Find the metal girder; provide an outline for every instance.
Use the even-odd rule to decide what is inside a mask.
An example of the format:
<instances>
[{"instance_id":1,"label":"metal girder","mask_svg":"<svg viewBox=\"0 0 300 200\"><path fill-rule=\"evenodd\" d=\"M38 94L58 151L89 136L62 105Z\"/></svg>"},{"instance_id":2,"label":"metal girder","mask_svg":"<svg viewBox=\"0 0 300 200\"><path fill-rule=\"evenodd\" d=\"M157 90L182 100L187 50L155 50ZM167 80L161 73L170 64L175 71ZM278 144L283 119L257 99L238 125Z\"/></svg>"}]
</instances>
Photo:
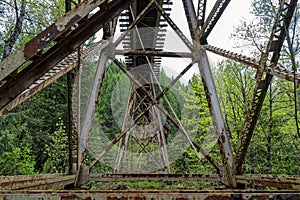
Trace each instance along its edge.
<instances>
[{"instance_id":1,"label":"metal girder","mask_svg":"<svg viewBox=\"0 0 300 200\"><path fill-rule=\"evenodd\" d=\"M156 8L161 14L171 27L176 33L189 49L192 50L193 48L192 44L191 43L188 39L178 27L165 11L163 9L159 4L159 3L155 1L154 4Z\"/></svg>"},{"instance_id":2,"label":"metal girder","mask_svg":"<svg viewBox=\"0 0 300 200\"><path fill-rule=\"evenodd\" d=\"M3 190L8 190L33 189L49 189L55 187L63 186L74 182L75 176L75 175L53 174L45 174L43 175L30 175L8 176L0 176L0 191Z\"/></svg>"},{"instance_id":3,"label":"metal girder","mask_svg":"<svg viewBox=\"0 0 300 200\"><path fill-rule=\"evenodd\" d=\"M108 4L107 9L103 11L101 10L99 11L86 21L85 24L80 26L74 30L66 37L60 42L55 45L42 55L25 69L14 78L16 79L12 83L3 85L0 89L0 109L7 105L10 101L16 97L44 74L75 49L83 42L90 38L93 34L103 27L104 24L117 15L129 5L133 0L121 0L117 3L114 1Z\"/></svg>"},{"instance_id":4,"label":"metal girder","mask_svg":"<svg viewBox=\"0 0 300 200\"><path fill-rule=\"evenodd\" d=\"M107 63L108 57L111 56L107 54L111 53L105 50L104 50L102 51L101 51L99 59L97 68L95 74L94 79L87 105L84 117L82 123L82 129L80 130L79 149L78 148L79 154L78 152L79 159L78 157L79 166L76 178L76 180L80 179L80 173L81 169L80 167L84 165L84 162L88 144L94 120L96 107L98 100L105 73L107 67ZM75 182L75 186L79 184Z\"/></svg>"},{"instance_id":5,"label":"metal girder","mask_svg":"<svg viewBox=\"0 0 300 200\"><path fill-rule=\"evenodd\" d=\"M141 173L127 174L116 174L88 174L88 181L103 182L109 182L132 181L150 181L159 182L163 181L176 182L183 182L190 181L188 182L201 181L222 182L222 177L218 174L169 174L149 173L145 174ZM30 175L8 176L0 176L0 191L10 190L14 190L14 192L18 192L15 190L24 190L45 189L62 186L73 183L76 175L52 174L45 174L43 175ZM296 190L300 190L300 177L298 176L285 175L263 174L247 174L243 175L236 175L237 183L255 186L263 186Z\"/></svg>"},{"instance_id":6,"label":"metal girder","mask_svg":"<svg viewBox=\"0 0 300 200\"><path fill-rule=\"evenodd\" d=\"M198 22L195 10L194 5L192 0L182 0L183 5L184 7L185 13L187 20L189 26L190 32L192 39L195 39L195 32L197 27L198 29Z\"/></svg>"},{"instance_id":7,"label":"metal girder","mask_svg":"<svg viewBox=\"0 0 300 200\"><path fill-rule=\"evenodd\" d=\"M236 176L238 184L239 183L248 185L263 186L272 187L289 189L296 190L300 191L300 176L284 175L263 174L262 174L246 174L242 175L238 175Z\"/></svg>"},{"instance_id":8,"label":"metal girder","mask_svg":"<svg viewBox=\"0 0 300 200\"><path fill-rule=\"evenodd\" d=\"M107 153L113 146L115 144L125 135L127 131L131 129L131 127L137 123L149 110L153 105L157 104L157 103L161 97L165 95L178 80L191 68L194 63L193 62L188 65L185 68L176 78L172 80L166 88L158 94L154 100L150 103L148 107L144 109L145 110L141 112L126 129L126 130L121 131L121 133L116 136L110 143L110 144L106 146L103 150L95 159L95 160L90 163L89 167L90 169ZM117 59L116 59L113 61L117 64L119 63Z\"/></svg>"},{"instance_id":9,"label":"metal girder","mask_svg":"<svg viewBox=\"0 0 300 200\"><path fill-rule=\"evenodd\" d=\"M124 38L140 21L147 13L149 11L153 4L156 0L151 0L151 2L149 2L149 3L138 15L127 28L127 30L123 32L119 38L114 42L114 44L116 47L121 43Z\"/></svg>"},{"instance_id":10,"label":"metal girder","mask_svg":"<svg viewBox=\"0 0 300 200\"><path fill-rule=\"evenodd\" d=\"M234 173L233 168L233 158L232 149L223 117L215 86L210 67L207 55L205 50L200 47L200 42L201 32L192 32L197 30L196 24L190 30L191 34L196 36L194 43L193 53L195 57L194 59L199 59L198 64L199 69L204 87L205 93L213 123L214 128L216 134L220 152L222 159L224 169L221 169L220 173L223 175L223 182L227 187L236 188L236 182ZM217 20L213 23L216 23L226 7L219 0L219 3L217 2L208 19L206 24L201 28L205 30L209 25L210 20ZM190 15L189 13L191 9L185 9L186 14L191 18L195 18L195 15ZM189 6L193 7L193 3L191 1ZM194 21L198 19L190 19Z\"/></svg>"},{"instance_id":11,"label":"metal girder","mask_svg":"<svg viewBox=\"0 0 300 200\"><path fill-rule=\"evenodd\" d=\"M198 62L200 74L201 74L202 81L204 88L208 105L212 118L214 129L216 134L220 152L222 159L224 170L220 172L224 177L224 182L228 187L235 188L236 186L236 182L234 173L233 168L234 165L233 160L232 148L230 143L230 139L228 135L221 109L216 90L209 63L207 55L205 50L199 48L199 57L200 61Z\"/></svg>"},{"instance_id":12,"label":"metal girder","mask_svg":"<svg viewBox=\"0 0 300 200\"><path fill-rule=\"evenodd\" d=\"M174 57L191 58L192 56L192 54L187 52L176 52L158 51L151 51L145 50L147 51L139 50L117 50L115 51L116 55L133 56L151 56L168 57Z\"/></svg>"},{"instance_id":13,"label":"metal girder","mask_svg":"<svg viewBox=\"0 0 300 200\"><path fill-rule=\"evenodd\" d=\"M206 6L207 0L198 0L198 12L197 14L199 22L199 27L201 28L204 24L205 20L205 16Z\"/></svg>"},{"instance_id":14,"label":"metal girder","mask_svg":"<svg viewBox=\"0 0 300 200\"><path fill-rule=\"evenodd\" d=\"M39 79L33 83L25 90L0 110L0 116L7 113L8 112L41 90L49 85L62 76L67 73L71 70L78 65L78 53L76 52L69 55L61 61L56 65L48 72ZM103 48L109 44L105 41L101 41L90 45L82 50L81 54L81 62L96 54L99 50L99 49Z\"/></svg>"},{"instance_id":15,"label":"metal girder","mask_svg":"<svg viewBox=\"0 0 300 200\"><path fill-rule=\"evenodd\" d=\"M204 158L216 168L217 172L220 172L220 168L218 164L200 144L193 139L185 129L183 125L181 124L179 120L178 121L178 122L159 104L157 104L158 109L165 115L166 115L169 120L180 130L189 141L191 146L193 147L196 152L197 152L197 149L204 157ZM130 79L134 84L136 84L147 97L150 98L150 101L154 101L155 99L144 87L138 80L136 80L134 76L117 60L115 60L115 62L119 67Z\"/></svg>"},{"instance_id":16,"label":"metal girder","mask_svg":"<svg viewBox=\"0 0 300 200\"><path fill-rule=\"evenodd\" d=\"M219 55L229 59L233 60L251 67L257 69L259 68L259 61L253 58L248 57L244 55L232 52L216 47L209 45L203 45L202 47L208 51L212 52ZM281 78L291 82L294 82L294 71L278 66L274 66L273 62L272 64L267 64L264 70L264 72L270 74L279 78ZM300 84L300 74L297 72L295 72L295 78L297 83Z\"/></svg>"},{"instance_id":17,"label":"metal girder","mask_svg":"<svg viewBox=\"0 0 300 200\"><path fill-rule=\"evenodd\" d=\"M267 59L270 53L273 53L270 62L272 66L276 66L278 62L280 55L280 51L282 47L286 34L283 26L289 27L294 11L297 5L297 0L291 0L289 4L284 0L280 2L280 7L278 11L277 18L275 21L266 51L262 54L258 70L256 76L257 82L254 89L253 97L250 104L243 127L241 132L239 141L235 156L235 169L238 174L242 174L242 165L245 159L246 155L254 130L256 126L265 97L273 75L267 73L265 80L261 80L266 67ZM276 45L273 44L276 43Z\"/></svg>"},{"instance_id":18,"label":"metal girder","mask_svg":"<svg viewBox=\"0 0 300 200\"><path fill-rule=\"evenodd\" d=\"M214 27L225 10L230 1L231 0L217 0L209 15L203 25L200 31L199 36L201 44L207 44L207 38Z\"/></svg>"},{"instance_id":19,"label":"metal girder","mask_svg":"<svg viewBox=\"0 0 300 200\"><path fill-rule=\"evenodd\" d=\"M80 45L77 50L78 63L74 70L67 73L67 103L68 107L67 112L67 122L68 144L68 151L69 151L68 161L69 167L68 165L69 174L76 174L78 167L78 137L80 134L80 105L81 83L81 70L82 72L81 57L82 45ZM66 13L72 9L72 2L74 6L79 4L81 0L77 0L77 2L70 0L65 0L65 11Z\"/></svg>"},{"instance_id":20,"label":"metal girder","mask_svg":"<svg viewBox=\"0 0 300 200\"><path fill-rule=\"evenodd\" d=\"M103 182L109 182L132 181L150 181L159 182L163 181L178 182L182 182L205 181L218 182L222 182L222 178L220 174L167 174L151 173L145 174L141 173L127 174L117 174L90 174L89 179L90 181ZM240 183L248 185L257 186L263 186L280 188L296 190L300 190L300 176L281 175L267 174L247 174L243 175L237 175L236 178L237 183Z\"/></svg>"},{"instance_id":21,"label":"metal girder","mask_svg":"<svg viewBox=\"0 0 300 200\"><path fill-rule=\"evenodd\" d=\"M29 60L41 52L44 47L46 47L51 44L51 42L63 35L67 31L76 23L82 19L86 16L93 10L99 6L108 0L85 0L76 8L71 10L58 20L28 42L22 47L3 60L0 64L0 81L7 77L11 73L17 69L25 62Z\"/></svg>"},{"instance_id":22,"label":"metal girder","mask_svg":"<svg viewBox=\"0 0 300 200\"><path fill-rule=\"evenodd\" d=\"M122 174L119 173L115 174L90 174L89 179L90 181L101 182L111 182L132 181L144 181L163 182L167 181L172 182L196 181L204 181L221 182L221 178L219 174L177 174L155 173L126 173Z\"/></svg>"},{"instance_id":23,"label":"metal girder","mask_svg":"<svg viewBox=\"0 0 300 200\"><path fill-rule=\"evenodd\" d=\"M11 199L22 199L25 197L29 199L36 200L42 199L45 200L76 199L95 199L99 200L116 199L122 199L126 200L133 199L145 200L148 199L159 200L163 199L172 200L185 200L189 199L200 200L218 200L241 199L245 200L260 199L268 200L275 199L295 199L295 200L300 198L300 193L293 191L253 191L221 190L223 191L217 190L204 191L202 190L133 190L129 191L119 190L104 190L100 191L94 190L71 190L51 191L47 190L33 191L11 191L7 190L5 191L0 191L0 198Z\"/></svg>"}]
</instances>

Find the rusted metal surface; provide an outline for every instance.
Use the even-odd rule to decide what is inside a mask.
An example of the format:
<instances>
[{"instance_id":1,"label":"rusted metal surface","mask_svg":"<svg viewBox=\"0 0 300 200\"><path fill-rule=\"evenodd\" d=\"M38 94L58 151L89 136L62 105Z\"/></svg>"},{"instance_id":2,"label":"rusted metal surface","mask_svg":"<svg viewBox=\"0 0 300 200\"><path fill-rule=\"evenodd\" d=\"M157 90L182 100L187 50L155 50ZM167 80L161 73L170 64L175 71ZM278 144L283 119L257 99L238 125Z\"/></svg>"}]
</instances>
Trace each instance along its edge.
<instances>
[{"instance_id":1,"label":"rusted metal surface","mask_svg":"<svg viewBox=\"0 0 300 200\"><path fill-rule=\"evenodd\" d=\"M220 182L221 178L219 174L169 174L149 173L145 174L141 173L127 173L125 174L90 174L89 179L91 180L89 181L104 182L109 182L130 181L153 181L157 182L166 181L176 182L195 181L207 181Z\"/></svg>"},{"instance_id":2,"label":"rusted metal surface","mask_svg":"<svg viewBox=\"0 0 300 200\"><path fill-rule=\"evenodd\" d=\"M63 186L74 182L75 178L75 175L52 174L51 174L47 174L43 175L32 175L12 176L0 176L0 190L11 190L30 189L47 189L55 187Z\"/></svg>"},{"instance_id":3,"label":"rusted metal surface","mask_svg":"<svg viewBox=\"0 0 300 200\"><path fill-rule=\"evenodd\" d=\"M190 32L192 39L195 39L195 32L199 25L198 26L198 22L195 10L194 5L192 0L182 0L183 5L185 12L186 18L189 26Z\"/></svg>"},{"instance_id":4,"label":"rusted metal surface","mask_svg":"<svg viewBox=\"0 0 300 200\"><path fill-rule=\"evenodd\" d=\"M90 18L87 21L84 25L80 26L74 30L65 38L59 43L55 45L46 52L36 61L31 64L24 70L15 77L16 79L14 82L8 85L6 83L0 90L0 110L6 105L14 98L15 98L33 83L37 80L54 66L61 60L79 46L83 42L90 38L95 32L102 28L105 23L106 23L112 18L119 14L122 10L126 8L132 0L120 0L119 3L111 2L108 6L107 10L103 11L99 11Z\"/></svg>"},{"instance_id":5,"label":"rusted metal surface","mask_svg":"<svg viewBox=\"0 0 300 200\"><path fill-rule=\"evenodd\" d=\"M230 1L231 0L217 0L215 4L200 30L199 34L198 38L199 37L201 44L207 44L207 38L214 27L225 10L228 5Z\"/></svg>"},{"instance_id":6,"label":"rusted metal surface","mask_svg":"<svg viewBox=\"0 0 300 200\"><path fill-rule=\"evenodd\" d=\"M199 48L199 70L201 75L202 81L204 88L209 109L212 117L212 121L217 138L219 149L222 159L224 170L220 172L224 175L224 183L229 187L236 188L236 183L235 176L233 170L233 158L232 149L227 131L221 109L213 79L207 55L205 50Z\"/></svg>"},{"instance_id":7,"label":"rusted metal surface","mask_svg":"<svg viewBox=\"0 0 300 200\"><path fill-rule=\"evenodd\" d=\"M217 1L206 21L200 31L197 27L193 27L193 30L190 29L191 35L196 35L195 36L193 54L199 59L198 64L199 69L209 109L212 119L212 121L217 138L219 149L222 159L222 168L219 172L222 176L222 181L227 187L234 188L236 187L236 180L233 168L234 164L232 148L223 117L214 82L210 66L207 55L205 50L201 48L200 44L203 43L202 38L206 39L206 38L215 25L227 6L230 0L226 1L219 0L221 1ZM186 14L191 18L196 17L192 14L189 14L190 11L186 9ZM197 31L193 34L192 30Z\"/></svg>"},{"instance_id":8,"label":"rusted metal surface","mask_svg":"<svg viewBox=\"0 0 300 200\"><path fill-rule=\"evenodd\" d=\"M199 69L204 87L205 92L216 135L223 164L222 168L218 167L218 173L222 174L222 181L227 187L236 188L236 182L234 173L233 168L233 160L232 149L225 125L219 102L210 67L207 55L205 50L200 47L200 37L203 37L202 33L198 29L199 24L190 23L190 34L195 37L194 44L193 55L195 56L194 59L199 59L198 64ZM226 7L226 3L222 5L222 2L218 1L212 11L207 22L203 25L202 30L205 30L209 25L211 29L215 26L208 20L215 20L213 23L216 23ZM191 21L196 21L199 19L195 19L195 15L190 12L194 12L193 4L186 3L186 7L188 6L192 8L185 8L186 14ZM209 154L205 158L209 161L215 166L211 160ZM221 10L216 9L217 7ZM200 1L199 4L200 7Z\"/></svg>"},{"instance_id":9,"label":"rusted metal surface","mask_svg":"<svg viewBox=\"0 0 300 200\"><path fill-rule=\"evenodd\" d=\"M152 173L146 174L139 173L131 174L92 174L88 177L90 181L103 182L108 182L131 181L150 181L159 182L163 181L178 182L209 181L214 182L222 182L222 178L220 174L161 174L157 173L151 174ZM279 175L267 174L246 174L244 175L237 175L236 178L237 183L239 183L254 186L264 186L280 188L296 190L300 190L300 176Z\"/></svg>"},{"instance_id":10,"label":"rusted metal surface","mask_svg":"<svg viewBox=\"0 0 300 200\"><path fill-rule=\"evenodd\" d=\"M134 56L136 55L143 56L151 56L168 57L174 57L191 58L192 56L192 54L187 52L176 52L158 51L154 51L132 50L117 50L115 51L116 55Z\"/></svg>"},{"instance_id":11,"label":"rusted metal surface","mask_svg":"<svg viewBox=\"0 0 300 200\"><path fill-rule=\"evenodd\" d=\"M215 190L206 191L194 190L170 190L172 191L163 190L159 191L155 190L146 191L136 190L131 191L109 190L97 191L75 190L70 191L66 190L56 191L44 191L46 190L29 191L23 190L25 191L0 191L0 198L13 200L26 198L27 199L37 200L41 199L46 200L54 200L59 199L63 200L70 199L82 199L113 200L121 199L124 200L146 200L150 199L154 200L190 200L188 199L199 200L255 200L253 199L270 200L285 199L296 200L300 198L300 193L293 191L247 191L225 190L221 191Z\"/></svg>"},{"instance_id":12,"label":"rusted metal surface","mask_svg":"<svg viewBox=\"0 0 300 200\"><path fill-rule=\"evenodd\" d=\"M2 80L11 73L20 67L23 63L27 61L40 52L43 48L47 46L53 41L64 34L68 30L77 22L83 18L93 10L99 6L108 0L87 0L82 2L79 6L72 10L67 13L46 29L36 36L22 47L14 52L0 63L0 81Z\"/></svg>"},{"instance_id":13,"label":"rusted metal surface","mask_svg":"<svg viewBox=\"0 0 300 200\"><path fill-rule=\"evenodd\" d=\"M81 75L82 67L81 62L82 52L81 54L82 49L82 45L77 48L78 63L73 71L68 72L67 77L67 103L68 107L67 112L67 122L68 144L68 154L69 152L68 161L68 174L76 174L78 167L78 136L80 133L79 129L80 125L80 93ZM65 0L65 11L66 13L72 9L72 5L75 6L79 4L80 0L75 1L69 0Z\"/></svg>"},{"instance_id":14,"label":"rusted metal surface","mask_svg":"<svg viewBox=\"0 0 300 200\"><path fill-rule=\"evenodd\" d=\"M36 81L32 84L24 91L22 93L12 100L5 106L0 110L0 116L7 113L8 112L29 98L39 91L41 90L59 78L71 70L76 66L78 65L78 54L77 52L69 55L60 62L55 66L48 72L38 80ZM109 44L105 41L101 41L91 45L84 49L83 48L81 60L83 61L96 54L99 49L103 48Z\"/></svg>"},{"instance_id":15,"label":"rusted metal surface","mask_svg":"<svg viewBox=\"0 0 300 200\"><path fill-rule=\"evenodd\" d=\"M234 60L241 63L254 68L257 69L259 68L259 61L253 58L248 57L244 55L236 53L226 50L216 47L209 45L203 45L202 47L208 51L212 52L219 55L229 59ZM294 81L294 71L278 66L275 66L272 62L271 64L267 64L264 70L264 72L268 73L272 75L286 80L292 82ZM297 71L295 74L296 81L299 85L300 83L300 75Z\"/></svg>"},{"instance_id":16,"label":"rusted metal surface","mask_svg":"<svg viewBox=\"0 0 300 200\"><path fill-rule=\"evenodd\" d=\"M79 143L79 147L78 151L79 151L78 157L79 165L79 169L76 176L76 180L75 185L77 185L81 186L84 182L79 180L83 179L82 177L84 173L84 162L88 144L92 128L92 125L94 120L96 107L98 100L105 73L107 67L107 63L108 57L111 55L108 55L108 51L102 50L104 51L101 51L93 83L90 93L88 101L87 106L82 123L83 124L80 133ZM87 173L89 173L88 170L87 168Z\"/></svg>"},{"instance_id":17,"label":"rusted metal surface","mask_svg":"<svg viewBox=\"0 0 300 200\"><path fill-rule=\"evenodd\" d=\"M291 189L300 191L300 176L284 175L261 174L246 174L244 175L237 175L237 181L240 183L248 185L263 186L273 187L280 188Z\"/></svg>"},{"instance_id":18,"label":"rusted metal surface","mask_svg":"<svg viewBox=\"0 0 300 200\"><path fill-rule=\"evenodd\" d=\"M86 174L86 181L107 182L134 181L150 181L159 182L163 181L176 182L190 182L199 181L222 182L222 178L220 174L186 174L146 173L148 174L142 173L127 173L123 174ZM0 190L8 190L37 189L48 189L54 187L62 186L73 183L75 179L75 175L51 174L47 174L43 175L33 175L11 176L0 176ZM284 175L260 174L247 174L243 175L237 175L236 177L237 183L245 184L251 186L263 186L296 190L300 190L300 176Z\"/></svg>"}]
</instances>

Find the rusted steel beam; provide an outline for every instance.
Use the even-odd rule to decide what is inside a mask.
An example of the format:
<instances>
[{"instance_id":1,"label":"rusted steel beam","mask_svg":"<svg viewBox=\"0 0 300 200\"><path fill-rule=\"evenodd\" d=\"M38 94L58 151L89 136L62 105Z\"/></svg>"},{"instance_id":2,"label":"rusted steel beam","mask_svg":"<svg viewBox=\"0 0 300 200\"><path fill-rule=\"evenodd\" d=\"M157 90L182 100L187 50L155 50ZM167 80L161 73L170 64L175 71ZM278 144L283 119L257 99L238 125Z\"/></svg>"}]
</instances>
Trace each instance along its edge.
<instances>
[{"instance_id":1,"label":"rusted steel beam","mask_svg":"<svg viewBox=\"0 0 300 200\"><path fill-rule=\"evenodd\" d=\"M117 50L115 51L116 55L134 56L151 56L168 57L176 57L191 58L192 56L192 54L187 52L176 52L158 51L150 51L144 50L146 51L140 50Z\"/></svg>"},{"instance_id":2,"label":"rusted steel beam","mask_svg":"<svg viewBox=\"0 0 300 200\"><path fill-rule=\"evenodd\" d=\"M51 190L53 191L45 190L29 191L25 190L17 191L11 191L8 190L4 191L0 191L0 198L11 199L21 199L26 198L34 200L45 199L49 200L72 199L96 199L100 200L113 199L137 199L144 200L148 199L157 200L165 199L172 200L186 200L190 199L199 200L220 200L241 199L245 200L260 199L268 200L275 199L299 199L300 193L293 191L256 191L234 190L211 190L207 191L199 190L133 190L129 191L121 190Z\"/></svg>"},{"instance_id":3,"label":"rusted steel beam","mask_svg":"<svg viewBox=\"0 0 300 200\"><path fill-rule=\"evenodd\" d=\"M66 185L72 183L75 179L75 175L52 174L47 174L45 175L31 175L15 176L11 176L5 177L7 176L1 176L0 179L0 190L5 190L9 189L9 190L30 189L49 189L49 188L61 186Z\"/></svg>"},{"instance_id":4,"label":"rusted steel beam","mask_svg":"<svg viewBox=\"0 0 300 200\"><path fill-rule=\"evenodd\" d=\"M254 89L253 95L246 117L240 136L235 156L235 169L238 174L242 174L242 165L245 159L248 148L259 117L262 106L267 92L272 79L274 75L267 74L264 80L261 80L266 67L268 57L271 56L270 65L276 66L279 60L280 56L280 52L286 35L284 27L289 27L295 9L297 5L297 0L291 0L289 1L281 0L277 15L267 47L264 53L263 51L259 64L259 67L256 74L256 80L257 82Z\"/></svg>"},{"instance_id":5,"label":"rusted steel beam","mask_svg":"<svg viewBox=\"0 0 300 200\"><path fill-rule=\"evenodd\" d=\"M31 64L24 70L15 77L15 81L10 84L5 84L0 90L0 109L7 105L11 100L15 98L33 83L41 77L61 60L69 54L80 45L80 44L88 39L96 32L106 23L111 19L116 16L130 4L134 0L120 0L118 4L114 1L110 3L105 11L100 10L90 18L86 22L84 25L80 26L74 30L65 38L59 43L55 45L46 52L40 56L40 58Z\"/></svg>"},{"instance_id":6,"label":"rusted steel beam","mask_svg":"<svg viewBox=\"0 0 300 200\"><path fill-rule=\"evenodd\" d=\"M196 181L206 181L221 182L221 178L219 174L167 174L149 173L145 174L141 173L127 173L123 174L90 174L89 179L90 181L103 182L109 182L130 181L151 181L158 182L167 181L175 182Z\"/></svg>"},{"instance_id":7,"label":"rusted steel beam","mask_svg":"<svg viewBox=\"0 0 300 200\"><path fill-rule=\"evenodd\" d=\"M205 31L212 29L225 9L230 0L228 1L221 0L217 1L206 22L202 27L201 31L193 32L198 30L195 24L191 23L194 27L190 28L191 35L195 36L193 53L195 57L194 59L199 59L198 64L199 69L204 87L205 93L213 123L214 128L216 133L220 152L222 159L223 164L223 168L220 172L223 177L223 182L227 187L234 188L236 187L236 183L234 171L234 162L233 158L232 149L223 117L215 86L206 52L205 50L200 47L202 37ZM186 9L186 13L193 21L197 20L193 14L189 15L190 10Z\"/></svg>"},{"instance_id":8,"label":"rusted steel beam","mask_svg":"<svg viewBox=\"0 0 300 200\"><path fill-rule=\"evenodd\" d=\"M198 22L195 9L194 4L192 0L182 0L182 1L184 8L186 17L189 27L190 32L192 39L195 39L194 36L196 29L198 26Z\"/></svg>"},{"instance_id":9,"label":"rusted steel beam","mask_svg":"<svg viewBox=\"0 0 300 200\"><path fill-rule=\"evenodd\" d=\"M300 176L284 175L261 174L246 174L244 175L238 175L236 176L238 184L239 183L245 184L247 185L264 186L280 188L291 189L296 190L300 190Z\"/></svg>"},{"instance_id":10,"label":"rusted steel beam","mask_svg":"<svg viewBox=\"0 0 300 200\"><path fill-rule=\"evenodd\" d=\"M71 70L76 66L78 65L77 53L72 53L65 58L55 66L47 73L28 87L28 88L15 98L8 104L1 109L0 112L0 116L7 113L8 112L41 90ZM82 51L81 61L83 61L94 55L101 49L107 46L109 42L103 41L101 41L96 43L89 46Z\"/></svg>"},{"instance_id":11,"label":"rusted steel beam","mask_svg":"<svg viewBox=\"0 0 300 200\"><path fill-rule=\"evenodd\" d=\"M236 186L236 182L233 167L234 167L234 163L231 144L230 139L228 135L220 105L214 82L211 71L207 55L205 49L199 48L199 69L204 87L205 92L207 101L211 116L212 116L212 121L217 138L219 148L222 159L224 170L220 173L222 173L224 178L224 183L228 186L226 187L235 188Z\"/></svg>"},{"instance_id":12,"label":"rusted steel beam","mask_svg":"<svg viewBox=\"0 0 300 200\"><path fill-rule=\"evenodd\" d=\"M78 152L79 159L78 157L79 166L76 177L75 186L81 186L82 174L83 167L87 149L88 144L95 116L95 112L102 85L104 79L105 73L107 66L107 61L109 56L110 56L108 51L104 50L100 52L100 54L98 63L94 78L93 84L90 93L83 119L82 123L82 127L80 131L79 146Z\"/></svg>"},{"instance_id":13,"label":"rusted steel beam","mask_svg":"<svg viewBox=\"0 0 300 200\"><path fill-rule=\"evenodd\" d=\"M38 54L43 48L48 46L53 41L64 34L68 30L76 23L82 19L86 16L93 10L99 6L108 0L85 0L77 7L71 10L58 20L36 36L28 42L22 47L3 60L0 64L0 81L7 77L11 73L17 69L25 62L29 60Z\"/></svg>"},{"instance_id":14,"label":"rusted steel beam","mask_svg":"<svg viewBox=\"0 0 300 200\"><path fill-rule=\"evenodd\" d=\"M241 63L254 68L257 69L259 68L259 61L253 58L248 57L244 55L236 53L223 49L209 45L203 45L202 47L208 51L212 52L219 55L229 59L234 60ZM273 62L265 67L264 73L265 72L277 77L282 78L288 81L293 82L294 80L294 71L286 69L282 67L278 66L274 66ZM297 71L295 75L296 81L299 85L300 83L300 75Z\"/></svg>"},{"instance_id":15,"label":"rusted steel beam","mask_svg":"<svg viewBox=\"0 0 300 200\"><path fill-rule=\"evenodd\" d=\"M80 127L80 91L81 75L82 67L81 62L82 62L81 58L82 56L81 52L82 48L82 44L77 48L78 63L74 70L67 73L67 111L67 122L68 144L68 154L69 152L68 161L68 174L76 174L78 167L78 136L80 133L78 127ZM72 2L74 6L79 5L80 0L75 1L69 0L65 0L65 13L69 12L72 8Z\"/></svg>"},{"instance_id":16,"label":"rusted steel beam","mask_svg":"<svg viewBox=\"0 0 300 200\"><path fill-rule=\"evenodd\" d=\"M152 181L156 182L167 181L175 182L198 181L203 181L222 182L222 177L218 174L157 174L159 173L151 174L146 174L136 173L134 174L90 174L89 179L90 181L107 182L130 181ZM261 174L246 174L244 175L237 175L236 177L237 183L241 183L243 184L255 186L264 186L296 190L300 190L300 176L283 175Z\"/></svg>"}]
</instances>

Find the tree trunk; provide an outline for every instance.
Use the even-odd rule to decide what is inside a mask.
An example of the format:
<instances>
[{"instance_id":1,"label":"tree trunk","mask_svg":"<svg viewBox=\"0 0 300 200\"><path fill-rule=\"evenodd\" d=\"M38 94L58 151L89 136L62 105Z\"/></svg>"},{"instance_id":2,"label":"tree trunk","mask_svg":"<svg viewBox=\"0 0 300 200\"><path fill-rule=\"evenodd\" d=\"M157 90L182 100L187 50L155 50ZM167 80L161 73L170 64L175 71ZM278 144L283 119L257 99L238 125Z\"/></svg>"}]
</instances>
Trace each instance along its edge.
<instances>
[{"instance_id":1,"label":"tree trunk","mask_svg":"<svg viewBox=\"0 0 300 200\"><path fill-rule=\"evenodd\" d=\"M19 12L18 6L16 0L14 0L15 9L16 13L16 22L15 26L13 30L10 34L9 38L5 41L4 50L2 56L2 60L10 55L11 52L16 42L20 35L22 28L24 20L25 14L25 9L26 5L25 4L25 0L22 0L20 8L20 10Z\"/></svg>"}]
</instances>

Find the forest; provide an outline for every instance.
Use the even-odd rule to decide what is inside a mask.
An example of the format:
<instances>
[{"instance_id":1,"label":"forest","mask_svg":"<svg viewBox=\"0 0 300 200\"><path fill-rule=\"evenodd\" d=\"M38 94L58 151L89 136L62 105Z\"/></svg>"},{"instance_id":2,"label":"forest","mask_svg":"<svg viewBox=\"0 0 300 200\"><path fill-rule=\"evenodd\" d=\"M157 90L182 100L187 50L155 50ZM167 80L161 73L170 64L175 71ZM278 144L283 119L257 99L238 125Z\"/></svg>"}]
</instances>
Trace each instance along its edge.
<instances>
[{"instance_id":1,"label":"forest","mask_svg":"<svg viewBox=\"0 0 300 200\"><path fill-rule=\"evenodd\" d=\"M0 175L20 175L50 173L68 173L67 96L67 77L63 76L59 79L8 113L0 117ZM300 116L300 92L298 83L288 81L275 77L272 81L260 115L244 165L244 173L300 175ZM0 61L5 58L64 14L64 0L0 0ZM214 77L225 121L233 148L236 148L250 100L252 96L255 83L255 69L233 61L224 59L218 62L211 62ZM182 123L199 142L203 143L217 161L221 160L215 139L212 135L212 123L200 75L196 74L186 83L179 82L166 94L175 111L180 117ZM255 15L255 19L251 21L245 21L241 20L230 40L236 44L236 52L242 47L247 47L251 57L259 58L264 49L272 27L277 4L270 0L252 0L251 12ZM116 105L123 105L123 99L116 99L112 101L114 89L124 74L116 65L110 64L107 70L96 110L95 122L102 130L106 138L111 139L121 131L116 123L112 109L112 102ZM280 66L290 70L298 71L300 58L300 2L289 28L289 41L285 41L281 53ZM192 173L205 174L216 173L213 167L204 159L199 159L197 153L189 146L180 151L183 153L171 162L169 168L170 173ZM83 62L83 74L84 90L87 90L97 62L97 55ZM112 173L112 166L99 163L92 171L99 173ZM167 71L161 70L159 80L162 85L166 85L171 82L174 77L168 75ZM90 148L88 159L92 157L96 150ZM171 134L168 140L172 140L175 136ZM166 105L165 101L161 100L161 105ZM86 98L83 91L81 99ZM175 127L169 127L176 133ZM96 138L93 142L99 142ZM91 42L96 38L91 38ZM108 157L103 159L112 159Z\"/></svg>"}]
</instances>

